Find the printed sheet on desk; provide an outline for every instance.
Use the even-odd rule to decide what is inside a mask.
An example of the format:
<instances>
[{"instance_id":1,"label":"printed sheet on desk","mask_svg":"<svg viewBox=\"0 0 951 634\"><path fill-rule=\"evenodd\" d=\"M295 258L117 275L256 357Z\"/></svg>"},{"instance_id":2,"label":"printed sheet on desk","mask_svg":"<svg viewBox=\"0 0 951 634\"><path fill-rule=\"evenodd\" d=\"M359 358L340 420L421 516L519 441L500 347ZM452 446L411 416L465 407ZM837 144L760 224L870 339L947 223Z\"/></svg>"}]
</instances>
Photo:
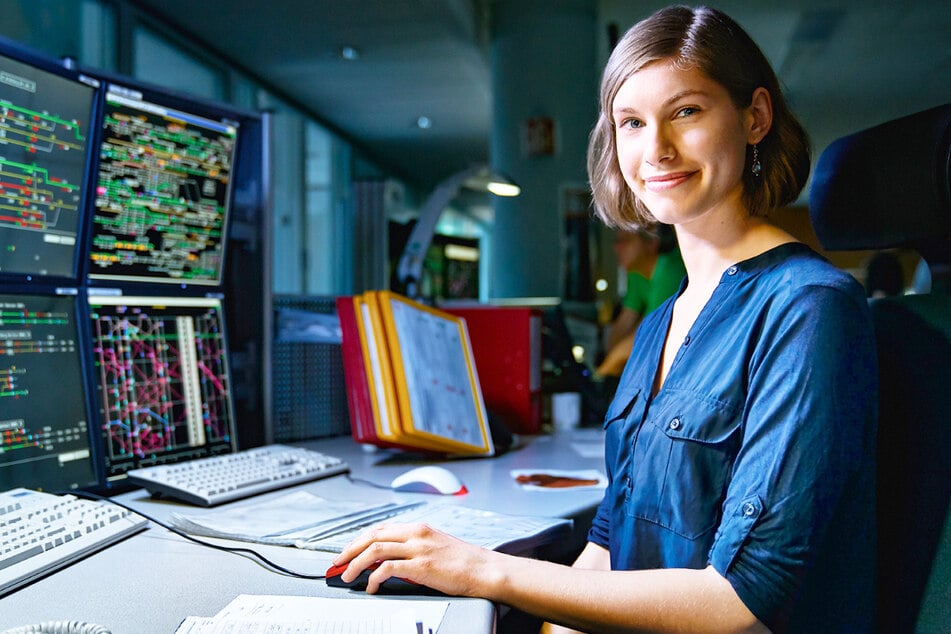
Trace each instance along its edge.
<instances>
[{"instance_id":1,"label":"printed sheet on desk","mask_svg":"<svg viewBox=\"0 0 951 634\"><path fill-rule=\"evenodd\" d=\"M191 534L332 552L339 552L363 530L382 521L421 522L466 541L504 552L515 552L559 539L570 531L573 521L560 518L512 515L482 510L444 502L425 502L372 504L363 502L333 500L298 491L263 502L192 515L173 514L171 521L173 525Z\"/></svg>"},{"instance_id":2,"label":"printed sheet on desk","mask_svg":"<svg viewBox=\"0 0 951 634\"><path fill-rule=\"evenodd\" d=\"M213 617L189 616L176 629L176 634L349 634L414 634L418 632L436 632L449 605L449 601L420 601L398 600L377 601L300 596L240 595Z\"/></svg>"}]
</instances>

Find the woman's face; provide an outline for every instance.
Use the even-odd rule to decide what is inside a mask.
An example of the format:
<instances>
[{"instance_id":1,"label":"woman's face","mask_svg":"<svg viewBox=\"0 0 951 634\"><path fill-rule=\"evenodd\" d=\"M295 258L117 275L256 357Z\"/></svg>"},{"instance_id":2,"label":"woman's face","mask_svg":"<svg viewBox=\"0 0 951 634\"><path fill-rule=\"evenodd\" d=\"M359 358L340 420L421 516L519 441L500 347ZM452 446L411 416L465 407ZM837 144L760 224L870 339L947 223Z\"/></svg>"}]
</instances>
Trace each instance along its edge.
<instances>
[{"instance_id":1,"label":"woman's face","mask_svg":"<svg viewBox=\"0 0 951 634\"><path fill-rule=\"evenodd\" d=\"M746 213L742 203L742 175L745 168L746 147L751 140L754 123L751 109L737 109L725 89L696 69L681 70L664 60L647 65L626 80L616 94L612 109L619 166L627 184L658 221L681 225L704 219L722 222L725 214Z\"/></svg>"}]
</instances>

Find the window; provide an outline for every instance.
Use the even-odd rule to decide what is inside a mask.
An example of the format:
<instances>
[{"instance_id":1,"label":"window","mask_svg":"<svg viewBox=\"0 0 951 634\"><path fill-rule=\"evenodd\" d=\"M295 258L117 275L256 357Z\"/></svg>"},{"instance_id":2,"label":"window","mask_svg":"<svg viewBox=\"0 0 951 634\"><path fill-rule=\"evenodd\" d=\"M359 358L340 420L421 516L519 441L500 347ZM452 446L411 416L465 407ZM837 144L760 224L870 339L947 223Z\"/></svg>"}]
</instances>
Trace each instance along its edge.
<instances>
[{"instance_id":1,"label":"window","mask_svg":"<svg viewBox=\"0 0 951 634\"><path fill-rule=\"evenodd\" d=\"M273 274L272 289L275 294L301 294L305 293L304 274L304 241L303 190L304 120L300 113L278 100L273 100L268 109L272 112L271 146L272 208L271 229Z\"/></svg>"},{"instance_id":2,"label":"window","mask_svg":"<svg viewBox=\"0 0 951 634\"><path fill-rule=\"evenodd\" d=\"M308 294L342 294L350 291L349 268L338 263L351 261L353 255L350 216L347 211L349 172L349 148L321 126L309 120L306 124L304 228L305 252L304 291Z\"/></svg>"}]
</instances>

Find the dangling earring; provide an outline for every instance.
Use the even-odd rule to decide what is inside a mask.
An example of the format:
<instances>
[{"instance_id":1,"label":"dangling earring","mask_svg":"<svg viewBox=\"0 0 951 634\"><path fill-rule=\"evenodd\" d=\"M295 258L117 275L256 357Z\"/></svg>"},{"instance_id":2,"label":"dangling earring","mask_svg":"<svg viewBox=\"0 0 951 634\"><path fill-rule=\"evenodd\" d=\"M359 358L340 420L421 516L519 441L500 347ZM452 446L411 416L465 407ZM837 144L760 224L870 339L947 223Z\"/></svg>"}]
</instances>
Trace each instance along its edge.
<instances>
[{"instance_id":1,"label":"dangling earring","mask_svg":"<svg viewBox=\"0 0 951 634\"><path fill-rule=\"evenodd\" d=\"M758 177L762 171L762 165L759 159L758 148L755 143L753 146L753 155L752 160L751 171L754 177Z\"/></svg>"}]
</instances>

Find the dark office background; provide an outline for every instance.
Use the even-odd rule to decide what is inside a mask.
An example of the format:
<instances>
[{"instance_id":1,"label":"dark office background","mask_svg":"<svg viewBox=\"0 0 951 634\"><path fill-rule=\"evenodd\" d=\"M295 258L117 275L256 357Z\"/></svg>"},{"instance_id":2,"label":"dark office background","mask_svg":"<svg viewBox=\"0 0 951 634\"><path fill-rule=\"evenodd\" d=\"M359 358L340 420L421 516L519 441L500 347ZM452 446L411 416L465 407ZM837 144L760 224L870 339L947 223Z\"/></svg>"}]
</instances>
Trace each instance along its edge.
<instances>
[{"instance_id":1,"label":"dark office background","mask_svg":"<svg viewBox=\"0 0 951 634\"><path fill-rule=\"evenodd\" d=\"M595 302L613 299L618 287L609 249L588 248L576 241L583 233L572 219L569 192L585 186L584 152L595 109L599 71L618 32L664 3L597 0L365 0L342 3L334 0L204 0L4 0L0 34L40 50L200 96L271 113L268 215L270 291L285 294L333 294L386 285L388 257L377 257L370 267L364 266L368 250L386 250L386 223L361 218L353 183L378 182L372 212L399 223L412 220L429 191L442 179L475 163L487 163L510 174L522 187L522 197L496 200L470 191L454 200L440 222L440 233L480 240L480 297L593 295ZM729 1L717 3L751 31L777 69L794 106L812 135L815 156L836 136L948 101L947 80L951 65L946 33L951 32L951 5L939 1L917 2L780 0L772 3ZM608 286L601 292L575 289L588 278L604 277ZM565 257L575 258L580 250L588 250L587 261L565 268ZM791 222L808 224L801 212ZM595 231L594 243L607 239Z\"/></svg>"},{"instance_id":2,"label":"dark office background","mask_svg":"<svg viewBox=\"0 0 951 634\"><path fill-rule=\"evenodd\" d=\"M0 34L44 53L262 115L255 165L245 165L236 188L226 294L242 446L274 440L275 407L307 408L307 403L282 404L291 374L272 362L312 356L272 337L277 305L318 305L321 298L390 286L394 262L428 194L452 174L482 163L506 173L522 186L522 195L505 199L462 188L441 216L427 261L425 289L435 298L555 298L562 301L575 337L584 343L589 364L598 355L598 326L607 320L623 288L610 247L611 233L589 217L584 151L596 112L598 76L614 41L626 26L666 3L605 0L274 0L1 0ZM918 2L779 0L775 2L727 1L718 3L751 32L772 62L793 105L812 136L814 157L839 136L949 100L951 4L939 1ZM779 212L775 220L815 247L805 193L796 204ZM860 276L869 253L829 253L835 263ZM448 244L467 246L476 258L451 261ZM909 282L918 256L900 251Z\"/></svg>"}]
</instances>

